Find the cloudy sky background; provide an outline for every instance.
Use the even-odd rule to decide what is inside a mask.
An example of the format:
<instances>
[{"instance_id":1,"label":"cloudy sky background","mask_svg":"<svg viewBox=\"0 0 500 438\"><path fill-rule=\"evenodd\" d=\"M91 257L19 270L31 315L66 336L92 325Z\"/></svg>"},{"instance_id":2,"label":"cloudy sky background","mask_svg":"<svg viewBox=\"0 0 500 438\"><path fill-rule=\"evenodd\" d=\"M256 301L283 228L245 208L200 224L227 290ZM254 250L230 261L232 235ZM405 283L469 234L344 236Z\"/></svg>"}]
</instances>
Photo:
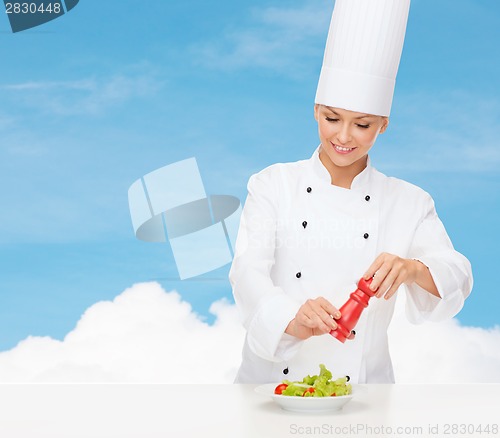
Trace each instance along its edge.
<instances>
[{"instance_id":1,"label":"cloudy sky background","mask_svg":"<svg viewBox=\"0 0 500 438\"><path fill-rule=\"evenodd\" d=\"M236 307L225 299L214 302L209 311L216 317L213 325L202 321L189 304L175 291L167 292L156 282L135 284L110 301L101 301L87 309L72 331L62 340L46 337L28 337L11 350L0 353L0 382L21 382L25 383L60 382L207 383L233 383L240 360L240 352L244 334ZM500 382L500 329L461 326L456 320L415 326L408 323L404 313L404 298L397 302L395 316L390 329L391 348L397 381L401 383L477 383Z\"/></svg>"},{"instance_id":2,"label":"cloudy sky background","mask_svg":"<svg viewBox=\"0 0 500 438\"><path fill-rule=\"evenodd\" d=\"M66 16L33 30L11 34L6 17L0 20L0 380L182 380L180 370L198 368L199 351L207 346L217 351L226 344L222 357L226 358L222 367L215 361L200 374L200 380L229 381L239 360L241 336L227 278L228 266L194 279L180 282L169 245L135 240L128 211L127 189L138 178L164 165L195 156L208 194L229 194L244 200L249 175L274 162L308 158L318 143L312 107L333 2L327 0L253 1L251 7L232 2L82 2ZM408 326L402 317L394 319L392 349L400 380L418 379L409 344L434 363L446 350L449 368L444 367L436 374L446 380L446 376L475 381L499 381L499 294L497 292L500 163L498 42L500 5L494 0L413 0L389 131L380 137L372 155L373 165L383 172L418 184L434 196L438 211L457 249L467 255L474 267L475 288L456 320L440 325ZM170 354L175 345L189 345L180 355ZM458 374L443 374L442 369L453 369Z\"/></svg>"}]
</instances>

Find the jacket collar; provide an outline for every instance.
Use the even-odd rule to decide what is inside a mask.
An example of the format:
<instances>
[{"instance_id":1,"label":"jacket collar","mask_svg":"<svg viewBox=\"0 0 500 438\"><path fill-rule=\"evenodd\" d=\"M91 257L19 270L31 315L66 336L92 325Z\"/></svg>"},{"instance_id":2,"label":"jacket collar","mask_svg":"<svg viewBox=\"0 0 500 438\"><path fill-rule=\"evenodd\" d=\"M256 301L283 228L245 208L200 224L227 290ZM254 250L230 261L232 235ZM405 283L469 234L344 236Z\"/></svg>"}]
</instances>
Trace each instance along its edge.
<instances>
[{"instance_id":1,"label":"jacket collar","mask_svg":"<svg viewBox=\"0 0 500 438\"><path fill-rule=\"evenodd\" d=\"M312 167L313 171L317 177L326 183L331 185L331 177L328 171L319 158L320 144L314 152L310 159L310 163ZM351 189L356 189L361 188L369 184L370 180L370 175L372 174L373 168L371 165L371 161L369 156L368 156L366 168L355 177L351 185Z\"/></svg>"}]
</instances>

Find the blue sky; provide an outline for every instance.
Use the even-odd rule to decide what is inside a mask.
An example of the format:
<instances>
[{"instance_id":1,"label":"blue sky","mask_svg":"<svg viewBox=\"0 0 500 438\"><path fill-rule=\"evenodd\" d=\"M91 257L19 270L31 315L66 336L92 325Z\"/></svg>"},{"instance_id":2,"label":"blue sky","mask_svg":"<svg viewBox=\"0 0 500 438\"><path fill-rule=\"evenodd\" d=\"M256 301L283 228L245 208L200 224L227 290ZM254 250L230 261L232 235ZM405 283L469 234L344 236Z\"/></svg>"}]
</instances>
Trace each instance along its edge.
<instances>
[{"instance_id":1,"label":"blue sky","mask_svg":"<svg viewBox=\"0 0 500 438\"><path fill-rule=\"evenodd\" d=\"M37 28L12 35L6 15L0 21L2 68L0 72L0 164L2 173L0 227L0 351L11 348L29 335L48 335L59 339L72 329L85 309L98 301L111 299L136 282L158 280L168 290L176 289L203 315L212 302L230 294L226 267L202 277L182 282L178 278L169 245L140 242L134 236L128 209L127 190L136 179L160 167L190 157L196 157L208 194L230 194L244 200L248 176L272 163L307 158L319 143L312 108L333 1L322 0L254 1L250 5L226 1L143 2L127 0L107 2L82 0L69 14ZM500 295L496 292L500 217L499 70L498 52L500 4L495 0L413 0L388 133L381 136L371 155L373 163L380 171L418 184L433 195L439 213L457 249L467 255L473 264L476 287L458 318L463 324L489 328L499 324Z\"/></svg>"}]
</instances>

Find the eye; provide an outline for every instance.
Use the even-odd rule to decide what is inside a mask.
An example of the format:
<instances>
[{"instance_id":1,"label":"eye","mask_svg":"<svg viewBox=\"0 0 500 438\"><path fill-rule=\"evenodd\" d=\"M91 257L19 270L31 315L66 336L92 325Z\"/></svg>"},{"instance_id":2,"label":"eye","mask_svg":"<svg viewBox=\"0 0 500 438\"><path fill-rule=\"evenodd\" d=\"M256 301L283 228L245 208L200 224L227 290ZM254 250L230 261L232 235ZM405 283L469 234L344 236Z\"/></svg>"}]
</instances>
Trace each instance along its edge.
<instances>
[{"instance_id":1,"label":"eye","mask_svg":"<svg viewBox=\"0 0 500 438\"><path fill-rule=\"evenodd\" d=\"M329 122L336 122L339 120L334 118L329 117L325 117L325 120Z\"/></svg>"},{"instance_id":2,"label":"eye","mask_svg":"<svg viewBox=\"0 0 500 438\"><path fill-rule=\"evenodd\" d=\"M371 126L369 124L365 125L359 124L357 124L358 127L363 129L367 129Z\"/></svg>"}]
</instances>

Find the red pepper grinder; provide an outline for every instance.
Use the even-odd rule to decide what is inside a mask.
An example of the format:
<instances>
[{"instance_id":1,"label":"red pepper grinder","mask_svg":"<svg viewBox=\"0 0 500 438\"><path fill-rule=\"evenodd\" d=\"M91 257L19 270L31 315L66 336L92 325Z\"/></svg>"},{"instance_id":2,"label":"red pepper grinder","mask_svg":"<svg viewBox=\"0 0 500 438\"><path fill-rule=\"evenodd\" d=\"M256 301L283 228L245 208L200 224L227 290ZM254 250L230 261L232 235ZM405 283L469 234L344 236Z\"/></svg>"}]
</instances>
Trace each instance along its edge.
<instances>
[{"instance_id":1,"label":"red pepper grinder","mask_svg":"<svg viewBox=\"0 0 500 438\"><path fill-rule=\"evenodd\" d=\"M350 294L350 297L343 306L339 310L342 316L336 321L338 328L330 331L330 334L343 343L348 338L358 321L364 308L368 306L369 299L375 295L376 291L372 291L369 287L373 279L365 280L363 278L358 281L358 288Z\"/></svg>"}]
</instances>

